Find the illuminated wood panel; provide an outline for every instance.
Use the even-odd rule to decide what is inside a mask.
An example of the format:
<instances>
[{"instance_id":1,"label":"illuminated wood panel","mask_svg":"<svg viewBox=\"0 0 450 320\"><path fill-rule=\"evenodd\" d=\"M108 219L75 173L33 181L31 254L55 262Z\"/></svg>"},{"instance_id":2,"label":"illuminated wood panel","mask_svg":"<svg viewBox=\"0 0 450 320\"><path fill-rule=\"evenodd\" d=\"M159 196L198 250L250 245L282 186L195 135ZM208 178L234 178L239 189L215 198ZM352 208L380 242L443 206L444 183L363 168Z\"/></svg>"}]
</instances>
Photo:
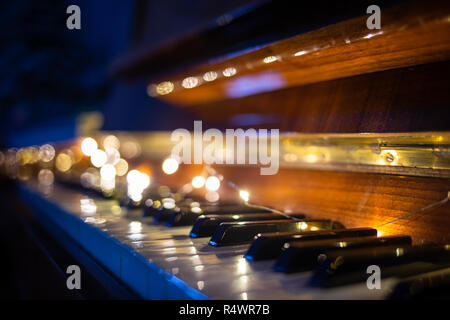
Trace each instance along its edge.
<instances>
[{"instance_id":1,"label":"illuminated wood panel","mask_svg":"<svg viewBox=\"0 0 450 320\"><path fill-rule=\"evenodd\" d=\"M446 60L450 59L450 6L448 2L435 1L431 2L422 2L399 6L382 12L382 30L369 30L366 26L367 15L346 21L278 42L236 57L206 64L152 81L149 87L149 94L179 105L196 105L214 101L245 96L257 93L380 71Z\"/></svg>"}]
</instances>

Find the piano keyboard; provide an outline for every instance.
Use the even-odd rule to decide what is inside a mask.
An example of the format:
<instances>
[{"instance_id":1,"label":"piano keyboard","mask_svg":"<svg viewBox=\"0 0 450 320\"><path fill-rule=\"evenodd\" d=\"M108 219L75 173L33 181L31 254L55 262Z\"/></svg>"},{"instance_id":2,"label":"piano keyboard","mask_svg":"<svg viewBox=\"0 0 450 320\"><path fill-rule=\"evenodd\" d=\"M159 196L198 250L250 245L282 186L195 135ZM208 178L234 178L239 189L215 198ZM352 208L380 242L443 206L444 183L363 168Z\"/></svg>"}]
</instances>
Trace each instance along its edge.
<instances>
[{"instance_id":1,"label":"piano keyboard","mask_svg":"<svg viewBox=\"0 0 450 320\"><path fill-rule=\"evenodd\" d=\"M87 198L84 192L57 185L43 198L37 185L29 184L21 188L22 195L38 207L46 208L47 216L72 237L94 257L143 298L245 299L403 299L438 292L449 285L450 262L450 244L432 244L413 246L410 235L377 236L377 230L373 228L347 228L337 221L313 218L303 213L293 213L290 218L269 208L261 208L241 202L222 202L211 204L198 199L185 198L177 201L169 195L160 196L153 194L144 198L141 205L131 205L125 199L116 200L97 197ZM367 273L367 268L373 265L381 267L381 289L370 290L366 282L371 273ZM54 206L48 211L48 204Z\"/></svg>"}]
</instances>

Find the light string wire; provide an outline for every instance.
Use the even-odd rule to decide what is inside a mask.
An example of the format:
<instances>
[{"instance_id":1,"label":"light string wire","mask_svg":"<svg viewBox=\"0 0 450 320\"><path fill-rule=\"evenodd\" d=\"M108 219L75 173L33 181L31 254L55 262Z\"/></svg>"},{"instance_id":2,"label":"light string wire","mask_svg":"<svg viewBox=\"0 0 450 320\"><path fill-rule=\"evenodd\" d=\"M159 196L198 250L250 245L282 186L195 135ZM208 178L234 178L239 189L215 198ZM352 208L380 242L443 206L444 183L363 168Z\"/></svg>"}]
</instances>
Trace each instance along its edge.
<instances>
[{"instance_id":1,"label":"light string wire","mask_svg":"<svg viewBox=\"0 0 450 320\"><path fill-rule=\"evenodd\" d=\"M446 203L450 200L450 191L448 191L447 196L443 199L426 206L415 211L398 218L388 222L379 225L374 228L380 228L390 224L395 223L399 221L407 218L425 211L432 208L438 207Z\"/></svg>"},{"instance_id":2,"label":"light string wire","mask_svg":"<svg viewBox=\"0 0 450 320\"><path fill-rule=\"evenodd\" d=\"M380 228L390 224L398 222L398 221L403 220L412 216L423 212L432 208L438 207L450 201L450 191L448 191L447 196L443 199L435 202L403 216L395 219L391 221L375 226L374 228ZM264 210L269 210L275 213L294 220L297 221L303 220L289 215L281 211L268 207L253 204L246 202L250 207L257 208ZM229 186L238 191L240 190L239 186L233 182L226 179L222 176L223 179ZM216 170L209 166L206 167L208 173L212 174L217 175Z\"/></svg>"},{"instance_id":3,"label":"light string wire","mask_svg":"<svg viewBox=\"0 0 450 320\"><path fill-rule=\"evenodd\" d=\"M299 221L303 220L289 215L281 211L269 207L253 204L246 201L246 204L250 207L263 210L268 210L272 212L280 215L287 218L291 219L295 221ZM235 190L239 192L241 189L237 184L229 180L224 178L222 174L221 176L223 181L229 186ZM217 171L211 167L210 166L206 166L206 170L209 174L213 175L217 175Z\"/></svg>"}]
</instances>

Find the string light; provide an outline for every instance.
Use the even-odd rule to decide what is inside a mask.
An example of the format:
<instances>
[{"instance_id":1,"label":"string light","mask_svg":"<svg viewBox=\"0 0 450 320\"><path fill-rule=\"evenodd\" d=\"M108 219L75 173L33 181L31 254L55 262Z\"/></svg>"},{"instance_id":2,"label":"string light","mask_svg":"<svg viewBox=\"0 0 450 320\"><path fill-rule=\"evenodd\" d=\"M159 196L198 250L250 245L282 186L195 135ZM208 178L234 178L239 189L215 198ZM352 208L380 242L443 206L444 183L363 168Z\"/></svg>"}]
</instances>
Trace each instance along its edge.
<instances>
[{"instance_id":1,"label":"string light","mask_svg":"<svg viewBox=\"0 0 450 320\"><path fill-rule=\"evenodd\" d=\"M162 167L162 169L164 173L169 175L175 173L178 169L179 165L177 160L173 158L168 158L163 162Z\"/></svg>"},{"instance_id":2,"label":"string light","mask_svg":"<svg viewBox=\"0 0 450 320\"><path fill-rule=\"evenodd\" d=\"M195 188L200 188L204 186L205 184L205 178L202 176L197 176L192 179L192 186Z\"/></svg>"},{"instance_id":3,"label":"string light","mask_svg":"<svg viewBox=\"0 0 450 320\"><path fill-rule=\"evenodd\" d=\"M100 170L100 175L102 179L107 180L112 180L115 178L116 174L116 170L114 166L110 164L105 164Z\"/></svg>"},{"instance_id":4,"label":"string light","mask_svg":"<svg viewBox=\"0 0 450 320\"><path fill-rule=\"evenodd\" d=\"M239 196L246 202L250 201L249 200L250 195L248 191L244 190L240 190L239 192Z\"/></svg>"},{"instance_id":5,"label":"string light","mask_svg":"<svg viewBox=\"0 0 450 320\"><path fill-rule=\"evenodd\" d=\"M83 140L81 144L81 149L84 155L89 156L90 156L96 151L98 146L96 141L93 138L89 137Z\"/></svg>"},{"instance_id":6,"label":"string light","mask_svg":"<svg viewBox=\"0 0 450 320\"><path fill-rule=\"evenodd\" d=\"M107 159L107 155L104 151L100 149L97 149L92 153L91 158L91 163L96 167L101 167L106 163Z\"/></svg>"},{"instance_id":7,"label":"string light","mask_svg":"<svg viewBox=\"0 0 450 320\"><path fill-rule=\"evenodd\" d=\"M220 180L215 176L211 176L207 178L205 184L206 189L210 191L217 191L220 187Z\"/></svg>"}]
</instances>

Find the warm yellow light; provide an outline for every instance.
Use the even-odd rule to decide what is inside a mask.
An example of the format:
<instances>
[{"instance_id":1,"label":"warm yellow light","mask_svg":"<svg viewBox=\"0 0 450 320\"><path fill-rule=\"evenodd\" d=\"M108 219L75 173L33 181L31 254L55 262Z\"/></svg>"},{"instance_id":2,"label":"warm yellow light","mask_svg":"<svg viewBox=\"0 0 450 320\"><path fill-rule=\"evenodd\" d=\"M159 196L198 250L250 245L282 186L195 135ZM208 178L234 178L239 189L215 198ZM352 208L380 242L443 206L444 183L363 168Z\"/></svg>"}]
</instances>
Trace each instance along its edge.
<instances>
[{"instance_id":1,"label":"warm yellow light","mask_svg":"<svg viewBox=\"0 0 450 320\"><path fill-rule=\"evenodd\" d=\"M39 152L40 158L43 162L47 162L52 161L55 155L55 150L53 146L49 144L44 144L39 148Z\"/></svg>"},{"instance_id":2,"label":"warm yellow light","mask_svg":"<svg viewBox=\"0 0 450 320\"><path fill-rule=\"evenodd\" d=\"M218 192L212 191L208 191L205 195L205 199L209 202L216 202L220 200L220 196Z\"/></svg>"},{"instance_id":3,"label":"warm yellow light","mask_svg":"<svg viewBox=\"0 0 450 320\"><path fill-rule=\"evenodd\" d=\"M54 181L54 175L52 171L48 169L41 169L38 174L38 180L40 184L47 186L52 185Z\"/></svg>"},{"instance_id":4,"label":"warm yellow light","mask_svg":"<svg viewBox=\"0 0 450 320\"><path fill-rule=\"evenodd\" d=\"M130 188L130 185L133 189L136 188L142 190L148 187L150 183L150 179L148 175L137 170L131 170L127 175L127 181Z\"/></svg>"},{"instance_id":5,"label":"warm yellow light","mask_svg":"<svg viewBox=\"0 0 450 320\"><path fill-rule=\"evenodd\" d=\"M240 190L239 193L240 197L246 202L250 201L249 200L250 195L248 191L244 190Z\"/></svg>"},{"instance_id":6,"label":"warm yellow light","mask_svg":"<svg viewBox=\"0 0 450 320\"><path fill-rule=\"evenodd\" d=\"M107 159L106 163L114 165L118 162L120 158L120 154L118 150L112 147L110 148L105 149L105 154L106 152Z\"/></svg>"},{"instance_id":7,"label":"warm yellow light","mask_svg":"<svg viewBox=\"0 0 450 320\"><path fill-rule=\"evenodd\" d=\"M114 166L110 164L105 164L100 170L100 175L102 179L107 180L112 180L115 178L116 174L116 170Z\"/></svg>"},{"instance_id":8,"label":"warm yellow light","mask_svg":"<svg viewBox=\"0 0 450 320\"><path fill-rule=\"evenodd\" d=\"M237 72L236 68L232 67L231 67L224 69L223 72L222 72L225 77L229 77L234 76Z\"/></svg>"},{"instance_id":9,"label":"warm yellow light","mask_svg":"<svg viewBox=\"0 0 450 320\"><path fill-rule=\"evenodd\" d=\"M107 160L107 156L105 152L103 150L99 149L98 149L94 151L91 156L91 163L96 167L101 167L105 164Z\"/></svg>"},{"instance_id":10,"label":"warm yellow light","mask_svg":"<svg viewBox=\"0 0 450 320\"><path fill-rule=\"evenodd\" d=\"M297 52L293 55L295 56L299 56L303 55L307 53L307 51L303 50Z\"/></svg>"},{"instance_id":11,"label":"warm yellow light","mask_svg":"<svg viewBox=\"0 0 450 320\"><path fill-rule=\"evenodd\" d=\"M172 92L174 88L174 84L173 83L169 81L159 83L156 87L156 92L160 95L164 95L168 94Z\"/></svg>"},{"instance_id":12,"label":"warm yellow light","mask_svg":"<svg viewBox=\"0 0 450 320\"><path fill-rule=\"evenodd\" d=\"M263 62L267 64L270 63L277 61L279 59L275 56L268 56L264 58L263 61Z\"/></svg>"},{"instance_id":13,"label":"warm yellow light","mask_svg":"<svg viewBox=\"0 0 450 320\"><path fill-rule=\"evenodd\" d=\"M194 77L186 77L182 82L182 86L187 89L196 87L199 83L199 82L198 78Z\"/></svg>"},{"instance_id":14,"label":"warm yellow light","mask_svg":"<svg viewBox=\"0 0 450 320\"><path fill-rule=\"evenodd\" d=\"M85 154L87 156L91 156L97 149L98 146L96 141L92 138L88 137L83 140L81 144L81 149L84 155Z\"/></svg>"},{"instance_id":15,"label":"warm yellow light","mask_svg":"<svg viewBox=\"0 0 450 320\"><path fill-rule=\"evenodd\" d=\"M213 176L211 176L207 178L205 184L206 189L210 191L217 191L220 187L220 181L217 177Z\"/></svg>"},{"instance_id":16,"label":"warm yellow light","mask_svg":"<svg viewBox=\"0 0 450 320\"><path fill-rule=\"evenodd\" d=\"M192 186L195 188L200 188L204 186L205 184L205 178L202 176L197 176L192 179Z\"/></svg>"},{"instance_id":17,"label":"warm yellow light","mask_svg":"<svg viewBox=\"0 0 450 320\"><path fill-rule=\"evenodd\" d=\"M206 72L203 76L203 79L208 82L216 80L218 75L217 72L213 71L208 71L210 72Z\"/></svg>"},{"instance_id":18,"label":"warm yellow light","mask_svg":"<svg viewBox=\"0 0 450 320\"><path fill-rule=\"evenodd\" d=\"M178 169L179 165L177 160L173 158L168 158L163 162L162 167L163 172L169 175L175 173Z\"/></svg>"},{"instance_id":19,"label":"warm yellow light","mask_svg":"<svg viewBox=\"0 0 450 320\"><path fill-rule=\"evenodd\" d=\"M119 160L115 165L116 172L117 176L123 176L127 173L128 169L128 165L127 161L123 159L119 159Z\"/></svg>"},{"instance_id":20,"label":"warm yellow light","mask_svg":"<svg viewBox=\"0 0 450 320\"><path fill-rule=\"evenodd\" d=\"M69 155L64 153L60 153L56 158L55 163L56 168L60 171L63 172L69 171L72 165L72 159Z\"/></svg>"},{"instance_id":21,"label":"warm yellow light","mask_svg":"<svg viewBox=\"0 0 450 320\"><path fill-rule=\"evenodd\" d=\"M120 149L120 142L118 138L116 136L112 135L108 135L108 136L104 138L103 142L103 146L105 150L108 148Z\"/></svg>"}]
</instances>

